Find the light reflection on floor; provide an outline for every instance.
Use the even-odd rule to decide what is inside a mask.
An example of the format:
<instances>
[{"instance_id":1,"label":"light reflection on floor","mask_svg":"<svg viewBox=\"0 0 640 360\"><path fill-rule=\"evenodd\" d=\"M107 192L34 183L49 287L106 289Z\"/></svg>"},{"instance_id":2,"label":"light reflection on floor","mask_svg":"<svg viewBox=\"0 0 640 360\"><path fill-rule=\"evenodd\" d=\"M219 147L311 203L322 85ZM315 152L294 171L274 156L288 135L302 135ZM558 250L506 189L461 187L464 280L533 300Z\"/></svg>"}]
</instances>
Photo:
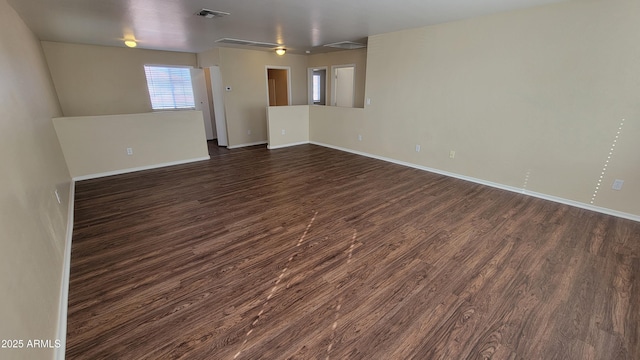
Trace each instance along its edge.
<instances>
[{"instance_id":1,"label":"light reflection on floor","mask_svg":"<svg viewBox=\"0 0 640 360\"><path fill-rule=\"evenodd\" d=\"M330 360L330 354L334 344L336 332L340 315L340 311L342 306L343 298L344 297L340 297L335 308L335 316L334 321L332 325L332 331L329 340L329 344L327 348L327 355L326 360ZM347 265L350 264L353 255L353 251L357 237L357 230L354 230L354 233L352 237L347 259Z\"/></svg>"},{"instance_id":2,"label":"light reflection on floor","mask_svg":"<svg viewBox=\"0 0 640 360\"><path fill-rule=\"evenodd\" d=\"M255 327L259 321L271 299L275 294L278 289L278 286L282 280L290 265L293 260L298 253L294 252L289 258L285 266L276 280L274 285L262 306L262 307L256 318L252 323L250 327L250 330L246 333L245 338L238 351L233 358L236 359L242 352L244 348L248 341L249 336L251 335ZM317 210L313 216L306 228L304 232L301 236L294 249L300 247L303 243L310 229L318 214Z\"/></svg>"}]
</instances>

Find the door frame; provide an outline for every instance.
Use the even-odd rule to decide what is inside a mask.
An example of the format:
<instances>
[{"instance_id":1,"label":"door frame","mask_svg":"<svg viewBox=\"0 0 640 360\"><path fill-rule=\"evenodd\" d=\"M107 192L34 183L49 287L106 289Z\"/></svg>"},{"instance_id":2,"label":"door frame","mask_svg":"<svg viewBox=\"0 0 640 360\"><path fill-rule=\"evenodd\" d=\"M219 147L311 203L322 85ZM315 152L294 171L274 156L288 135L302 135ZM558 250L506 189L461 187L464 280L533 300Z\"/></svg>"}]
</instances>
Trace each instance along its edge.
<instances>
[{"instance_id":1,"label":"door frame","mask_svg":"<svg viewBox=\"0 0 640 360\"><path fill-rule=\"evenodd\" d=\"M290 107L292 104L292 100L291 77L291 66L287 66L265 65L265 82L266 96L266 100L267 108L269 105L269 78L268 71L269 69L282 70L287 70L287 89L288 103Z\"/></svg>"},{"instance_id":2,"label":"door frame","mask_svg":"<svg viewBox=\"0 0 640 360\"><path fill-rule=\"evenodd\" d=\"M214 140L214 127L211 120L211 113L209 105L208 92L205 76L206 76L204 69L192 67L190 70L194 100L195 110L201 111L203 116L206 138L208 140Z\"/></svg>"},{"instance_id":3,"label":"door frame","mask_svg":"<svg viewBox=\"0 0 640 360\"><path fill-rule=\"evenodd\" d=\"M328 97L329 88L328 83L329 85L329 70L327 66L320 66L316 67L309 67L307 72L308 94L308 105L314 105L313 98L313 74L314 70L325 70L325 105L326 105Z\"/></svg>"},{"instance_id":4,"label":"door frame","mask_svg":"<svg viewBox=\"0 0 640 360\"><path fill-rule=\"evenodd\" d=\"M228 135L226 119L226 114L224 102L224 96L225 88L223 84L220 66L209 66L213 95L215 123L218 141L218 145L228 147Z\"/></svg>"},{"instance_id":5,"label":"door frame","mask_svg":"<svg viewBox=\"0 0 640 360\"><path fill-rule=\"evenodd\" d=\"M342 68L353 68L353 82L352 86L353 92L351 108L355 107L356 73L356 64L343 64L341 65L335 65L331 66L331 85L332 89L331 94L331 106L336 106L337 83L335 80L337 76L337 69Z\"/></svg>"}]
</instances>

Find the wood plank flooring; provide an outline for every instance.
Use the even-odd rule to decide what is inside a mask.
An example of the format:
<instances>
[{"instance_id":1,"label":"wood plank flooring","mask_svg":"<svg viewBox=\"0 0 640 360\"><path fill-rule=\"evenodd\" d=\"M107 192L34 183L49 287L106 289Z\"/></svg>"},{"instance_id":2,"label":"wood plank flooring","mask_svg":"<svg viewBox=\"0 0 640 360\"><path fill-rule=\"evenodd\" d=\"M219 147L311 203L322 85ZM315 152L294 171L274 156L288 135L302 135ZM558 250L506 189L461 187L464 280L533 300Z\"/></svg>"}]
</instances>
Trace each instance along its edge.
<instances>
[{"instance_id":1,"label":"wood plank flooring","mask_svg":"<svg viewBox=\"0 0 640 360\"><path fill-rule=\"evenodd\" d=\"M271 151L261 147L232 150L216 149L210 161L85 181L77 183L69 302L67 359L581 359L640 359L640 223L630 221L312 145Z\"/></svg>"}]
</instances>

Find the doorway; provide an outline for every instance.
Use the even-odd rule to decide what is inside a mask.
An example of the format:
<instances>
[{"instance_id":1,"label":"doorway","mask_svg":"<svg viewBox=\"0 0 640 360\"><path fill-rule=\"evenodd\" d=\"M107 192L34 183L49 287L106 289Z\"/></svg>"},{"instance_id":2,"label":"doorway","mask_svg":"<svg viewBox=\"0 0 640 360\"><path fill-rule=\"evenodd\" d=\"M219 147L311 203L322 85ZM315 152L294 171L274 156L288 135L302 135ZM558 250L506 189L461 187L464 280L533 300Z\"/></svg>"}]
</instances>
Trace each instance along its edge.
<instances>
[{"instance_id":1,"label":"doorway","mask_svg":"<svg viewBox=\"0 0 640 360\"><path fill-rule=\"evenodd\" d=\"M214 122L216 131L217 141L219 146L228 146L228 139L227 132L225 111L223 95L224 91L220 67L218 66L213 66L209 68L211 88L211 98L213 104Z\"/></svg>"},{"instance_id":2,"label":"doorway","mask_svg":"<svg viewBox=\"0 0 640 360\"><path fill-rule=\"evenodd\" d=\"M206 84L207 96L209 107L209 115L211 120L212 130L212 139L218 139L217 132L217 126L215 122L215 116L213 96L213 90L211 76L211 69L207 67L208 68L204 68L204 76Z\"/></svg>"},{"instance_id":3,"label":"doorway","mask_svg":"<svg viewBox=\"0 0 640 360\"><path fill-rule=\"evenodd\" d=\"M208 100L208 89L206 80L207 74L207 69L191 68L190 71L191 78L194 97L195 110L201 111L203 116L206 138L208 140L212 140L216 138L215 129L213 125L210 108L210 104Z\"/></svg>"},{"instance_id":4,"label":"doorway","mask_svg":"<svg viewBox=\"0 0 640 360\"><path fill-rule=\"evenodd\" d=\"M291 104L290 79L289 75L290 71L290 67L283 67L267 66L266 70L267 72L267 82L268 106L287 106Z\"/></svg>"},{"instance_id":5,"label":"doorway","mask_svg":"<svg viewBox=\"0 0 640 360\"><path fill-rule=\"evenodd\" d=\"M350 65L332 66L333 85L332 90L332 105L340 107L354 107L355 76L355 65Z\"/></svg>"},{"instance_id":6,"label":"doorway","mask_svg":"<svg viewBox=\"0 0 640 360\"><path fill-rule=\"evenodd\" d=\"M308 105L327 105L327 67L319 67L317 68L309 68L308 71Z\"/></svg>"}]
</instances>

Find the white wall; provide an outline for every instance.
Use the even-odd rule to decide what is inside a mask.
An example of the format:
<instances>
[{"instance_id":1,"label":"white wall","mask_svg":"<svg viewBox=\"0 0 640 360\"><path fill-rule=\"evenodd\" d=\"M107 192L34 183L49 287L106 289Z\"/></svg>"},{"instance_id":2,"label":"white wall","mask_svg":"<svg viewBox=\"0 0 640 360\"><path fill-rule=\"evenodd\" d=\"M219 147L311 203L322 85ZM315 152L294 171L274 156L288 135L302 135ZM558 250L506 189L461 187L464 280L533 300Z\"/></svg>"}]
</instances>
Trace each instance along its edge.
<instances>
[{"instance_id":1,"label":"white wall","mask_svg":"<svg viewBox=\"0 0 640 360\"><path fill-rule=\"evenodd\" d=\"M70 178L51 121L52 117L59 116L61 112L40 43L5 0L0 0L0 171L0 287L0 339L31 339L56 340L57 329L69 204ZM24 349L0 349L0 359L52 359L53 349ZM54 193L58 189L62 203L58 204Z\"/></svg>"},{"instance_id":2,"label":"white wall","mask_svg":"<svg viewBox=\"0 0 640 360\"><path fill-rule=\"evenodd\" d=\"M160 112L136 114L54 118L53 122L70 172L74 179L84 179L182 163L209 159L202 111L165 111ZM133 155L127 155L127 148L132 148Z\"/></svg>"}]
</instances>

